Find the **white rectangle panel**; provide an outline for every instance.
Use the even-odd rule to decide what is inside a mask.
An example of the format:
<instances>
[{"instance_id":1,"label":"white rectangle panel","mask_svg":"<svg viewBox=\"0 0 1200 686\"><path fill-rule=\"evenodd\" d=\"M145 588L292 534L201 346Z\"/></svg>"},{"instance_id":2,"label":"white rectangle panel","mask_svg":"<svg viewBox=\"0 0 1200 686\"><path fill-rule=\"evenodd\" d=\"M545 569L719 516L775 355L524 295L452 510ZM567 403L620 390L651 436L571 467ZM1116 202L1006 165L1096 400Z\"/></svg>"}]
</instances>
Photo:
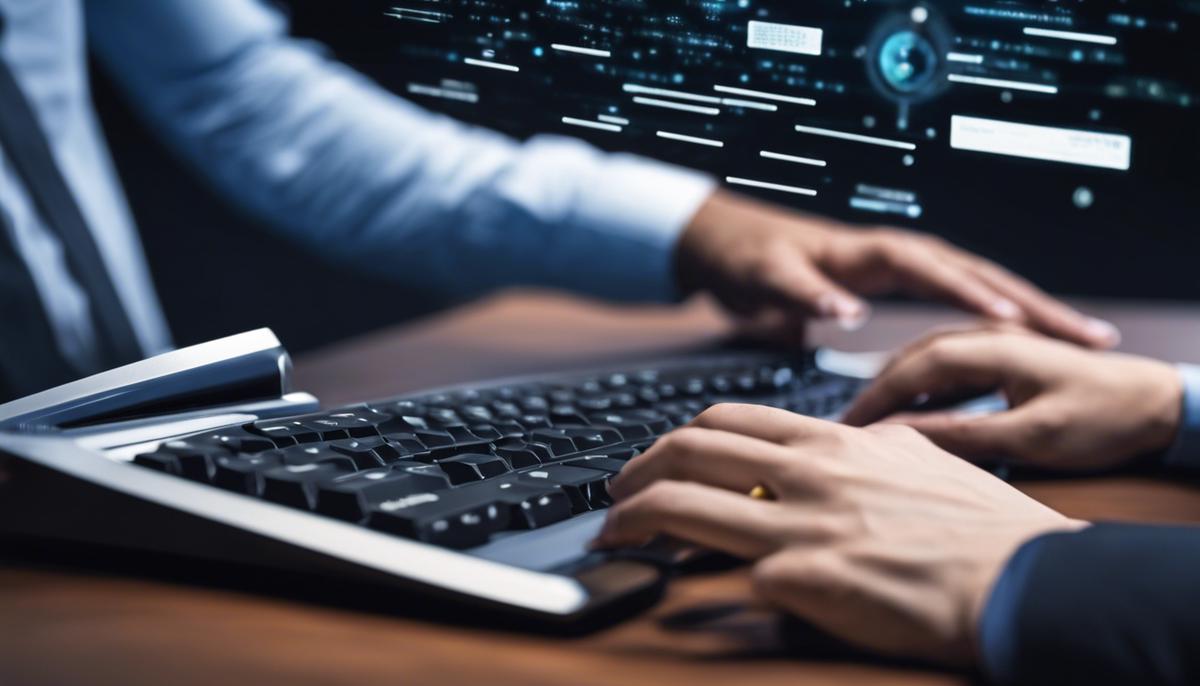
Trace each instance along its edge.
<instances>
[{"instance_id":1,"label":"white rectangle panel","mask_svg":"<svg viewBox=\"0 0 1200 686\"><path fill-rule=\"evenodd\" d=\"M1128 170L1131 164L1132 140L1129 136L1082 130L1035 125L957 115L951 118L951 148L1118 170Z\"/></svg>"},{"instance_id":2,"label":"white rectangle panel","mask_svg":"<svg viewBox=\"0 0 1200 686\"><path fill-rule=\"evenodd\" d=\"M819 28L797 25L757 21L749 21L747 31L747 47L757 49L763 49L818 56L822 54L823 30Z\"/></svg>"}]
</instances>

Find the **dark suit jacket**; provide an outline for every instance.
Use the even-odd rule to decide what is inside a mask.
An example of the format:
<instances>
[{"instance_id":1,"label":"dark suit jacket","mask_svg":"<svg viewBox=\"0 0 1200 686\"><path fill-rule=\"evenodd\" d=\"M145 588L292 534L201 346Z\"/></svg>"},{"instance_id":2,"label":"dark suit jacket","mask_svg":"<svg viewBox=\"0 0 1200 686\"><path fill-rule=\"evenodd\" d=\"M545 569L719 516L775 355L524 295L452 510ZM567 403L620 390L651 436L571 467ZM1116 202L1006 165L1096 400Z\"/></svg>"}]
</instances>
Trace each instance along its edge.
<instances>
[{"instance_id":1,"label":"dark suit jacket","mask_svg":"<svg viewBox=\"0 0 1200 686\"><path fill-rule=\"evenodd\" d=\"M1200 528L1100 524L1077 533L1048 534L1027 543L1013 556L989 598L981 628L985 668L992 680L1004 685L1059 684L1200 684Z\"/></svg>"}]
</instances>

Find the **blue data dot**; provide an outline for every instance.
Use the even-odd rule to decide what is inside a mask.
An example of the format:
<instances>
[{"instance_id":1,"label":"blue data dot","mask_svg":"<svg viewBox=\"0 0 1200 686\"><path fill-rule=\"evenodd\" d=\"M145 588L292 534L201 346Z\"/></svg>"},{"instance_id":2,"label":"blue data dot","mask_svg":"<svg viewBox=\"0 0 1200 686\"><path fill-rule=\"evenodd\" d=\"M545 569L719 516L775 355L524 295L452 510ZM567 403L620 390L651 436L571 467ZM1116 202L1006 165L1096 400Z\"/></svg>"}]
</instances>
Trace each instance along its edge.
<instances>
[{"instance_id":1,"label":"blue data dot","mask_svg":"<svg viewBox=\"0 0 1200 686\"><path fill-rule=\"evenodd\" d=\"M1074 192L1072 196L1073 204L1079 209L1086 209L1091 207L1094 203L1094 195L1090 188L1083 186L1079 186Z\"/></svg>"},{"instance_id":2,"label":"blue data dot","mask_svg":"<svg viewBox=\"0 0 1200 686\"><path fill-rule=\"evenodd\" d=\"M534 47L532 52L535 57L542 57L545 53L544 49L540 46Z\"/></svg>"}]
</instances>

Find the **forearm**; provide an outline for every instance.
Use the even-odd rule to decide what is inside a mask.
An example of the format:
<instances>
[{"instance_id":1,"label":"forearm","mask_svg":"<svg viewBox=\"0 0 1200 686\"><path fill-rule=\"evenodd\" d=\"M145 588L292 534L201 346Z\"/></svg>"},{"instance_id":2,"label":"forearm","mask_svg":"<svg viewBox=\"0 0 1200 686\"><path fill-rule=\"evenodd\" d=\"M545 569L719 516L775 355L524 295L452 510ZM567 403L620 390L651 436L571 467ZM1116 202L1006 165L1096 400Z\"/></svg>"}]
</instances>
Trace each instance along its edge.
<instances>
[{"instance_id":1,"label":"forearm","mask_svg":"<svg viewBox=\"0 0 1200 686\"><path fill-rule=\"evenodd\" d=\"M1200 612L1200 531L1184 528L1106 524L1069 534L1047 534L1024 545L1009 562L992 591L980 624L981 659L988 676L999 684L1119 683L1142 684L1192 684L1200 680Z\"/></svg>"},{"instance_id":2,"label":"forearm","mask_svg":"<svg viewBox=\"0 0 1200 686\"><path fill-rule=\"evenodd\" d=\"M323 57L309 45L287 38L282 18L251 0L216 0L200 4L171 0L95 2L89 8L96 49L151 121L184 157L229 197L287 235L361 268L454 296L469 296L496 286L517 283L564 287L615 299L668 299L675 293L670 258L678 234L713 187L705 177L630 157L604 155L579 141L540 137L524 144L429 113L382 90L355 73Z\"/></svg>"}]
</instances>

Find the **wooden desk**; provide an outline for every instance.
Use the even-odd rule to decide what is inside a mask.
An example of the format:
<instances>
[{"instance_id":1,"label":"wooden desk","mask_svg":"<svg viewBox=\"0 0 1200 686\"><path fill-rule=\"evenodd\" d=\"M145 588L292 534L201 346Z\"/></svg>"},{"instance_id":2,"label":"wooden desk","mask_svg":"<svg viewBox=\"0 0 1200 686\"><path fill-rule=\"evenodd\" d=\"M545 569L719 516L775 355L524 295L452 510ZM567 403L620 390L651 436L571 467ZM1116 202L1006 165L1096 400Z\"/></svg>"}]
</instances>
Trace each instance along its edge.
<instances>
[{"instance_id":1,"label":"wooden desk","mask_svg":"<svg viewBox=\"0 0 1200 686\"><path fill-rule=\"evenodd\" d=\"M19 560L0 563L0 685L35 684L317 684L478 684L523 686L681 684L966 684L960 675L844 660L812 660L781 649L773 615L745 608L749 597L745 574L740 570L693 575L672 583L662 603L622 624L582 638L555 639L388 616L158 578L139 578ZM613 310L548 296L509 295L419 324L375 335L297 360L298 385L334 404L478 378L575 367L693 346L728 332L724 322L703 304L680 310ZM1200 522L1200 490L1151 480L1125 477L1023 484L1028 493L1076 517ZM1119 322L1130 350L1177 360L1200 361L1200 313L1197 307L1107 305L1090 308ZM868 328L852 336L819 326L812 333L817 341L855 350L891 348L933 325L958 319L945 311L925 308L890 308L880 312Z\"/></svg>"}]
</instances>

